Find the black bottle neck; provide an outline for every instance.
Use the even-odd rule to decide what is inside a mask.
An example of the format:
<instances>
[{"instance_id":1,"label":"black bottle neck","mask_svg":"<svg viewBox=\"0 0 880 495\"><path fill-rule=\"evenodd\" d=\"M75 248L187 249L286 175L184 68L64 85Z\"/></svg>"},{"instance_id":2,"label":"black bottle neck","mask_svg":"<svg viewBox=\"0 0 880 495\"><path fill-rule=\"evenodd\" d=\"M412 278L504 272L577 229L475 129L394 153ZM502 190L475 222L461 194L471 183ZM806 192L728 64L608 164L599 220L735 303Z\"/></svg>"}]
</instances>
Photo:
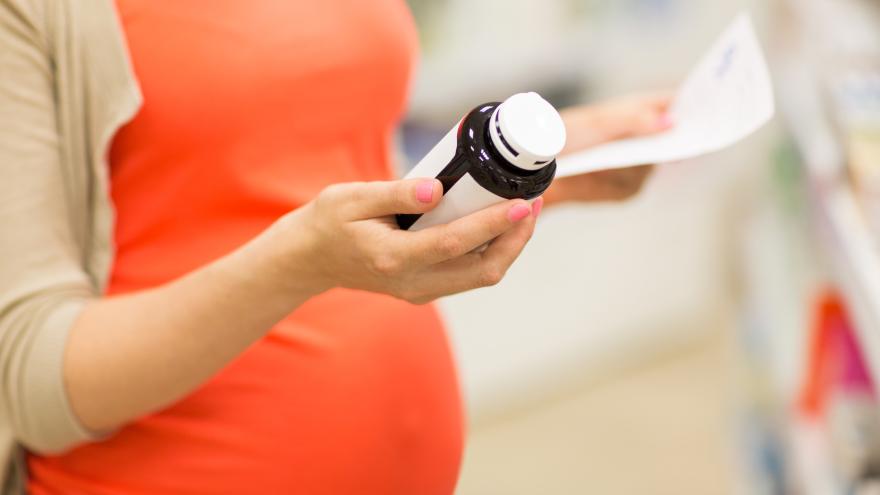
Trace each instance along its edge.
<instances>
[{"instance_id":1,"label":"black bottle neck","mask_svg":"<svg viewBox=\"0 0 880 495\"><path fill-rule=\"evenodd\" d=\"M458 134L457 150L455 162L460 155L467 161L467 172L485 189L500 197L511 199L532 199L544 193L551 183L557 170L555 158L539 170L526 170L512 164L503 157L491 139L489 129L493 113L500 103L494 102L482 105L474 109L463 119Z\"/></svg>"}]
</instances>

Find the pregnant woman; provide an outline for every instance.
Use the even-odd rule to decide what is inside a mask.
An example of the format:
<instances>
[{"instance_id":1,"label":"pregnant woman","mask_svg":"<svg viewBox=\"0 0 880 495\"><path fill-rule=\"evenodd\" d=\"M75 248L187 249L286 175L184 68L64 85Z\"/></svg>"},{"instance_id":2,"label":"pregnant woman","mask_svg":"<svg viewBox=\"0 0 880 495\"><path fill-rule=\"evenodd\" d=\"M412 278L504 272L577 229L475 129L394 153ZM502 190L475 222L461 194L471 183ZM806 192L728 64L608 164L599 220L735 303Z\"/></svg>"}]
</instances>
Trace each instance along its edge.
<instances>
[{"instance_id":1,"label":"pregnant woman","mask_svg":"<svg viewBox=\"0 0 880 495\"><path fill-rule=\"evenodd\" d=\"M411 233L397 229L393 214L427 212L441 200L440 184L432 180L392 181L390 140L403 111L416 48L414 24L403 0L241 1L87 0L0 0L0 460L5 464L5 493L126 495L193 494L451 494L455 487L463 442L462 411L454 366L441 321L431 299L498 282L528 241L543 202L508 201L446 225ZM630 135L666 129L664 96L643 96L565 112L570 151ZM637 192L649 170L645 167L560 180L546 195L546 203L624 199Z\"/></svg>"}]
</instances>

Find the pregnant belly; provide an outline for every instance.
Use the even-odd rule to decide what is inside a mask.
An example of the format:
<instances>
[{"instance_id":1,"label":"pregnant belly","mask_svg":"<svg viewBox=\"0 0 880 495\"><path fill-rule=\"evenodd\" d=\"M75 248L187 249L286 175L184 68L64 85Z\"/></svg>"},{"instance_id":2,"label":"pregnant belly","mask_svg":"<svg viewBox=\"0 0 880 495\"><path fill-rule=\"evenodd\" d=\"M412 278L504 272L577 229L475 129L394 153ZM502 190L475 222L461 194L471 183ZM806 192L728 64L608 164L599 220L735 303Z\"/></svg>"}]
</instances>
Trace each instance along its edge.
<instances>
[{"instance_id":1,"label":"pregnant belly","mask_svg":"<svg viewBox=\"0 0 880 495\"><path fill-rule=\"evenodd\" d=\"M65 455L53 457L29 456L31 494L245 494L452 494L457 477L462 445L463 421L456 376L442 324L433 306L414 306L382 296L337 289L312 300L190 396L166 410L137 421L106 440L76 449Z\"/></svg>"}]
</instances>

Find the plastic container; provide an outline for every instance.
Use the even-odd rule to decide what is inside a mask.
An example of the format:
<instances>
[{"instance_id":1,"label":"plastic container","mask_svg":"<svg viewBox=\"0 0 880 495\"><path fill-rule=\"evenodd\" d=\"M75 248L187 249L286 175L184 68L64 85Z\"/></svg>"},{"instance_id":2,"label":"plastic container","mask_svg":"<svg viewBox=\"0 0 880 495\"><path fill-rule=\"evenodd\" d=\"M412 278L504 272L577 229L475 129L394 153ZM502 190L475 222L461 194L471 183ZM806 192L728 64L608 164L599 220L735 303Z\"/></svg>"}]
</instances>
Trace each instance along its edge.
<instances>
[{"instance_id":1,"label":"plastic container","mask_svg":"<svg viewBox=\"0 0 880 495\"><path fill-rule=\"evenodd\" d=\"M556 172L556 155L563 149L566 137L564 124L558 112L545 100L536 93L517 93L501 103L494 102L480 105L471 111L407 174L407 178L437 178L443 185L443 198L436 208L425 214L403 214L396 216L401 229L417 230L449 222L508 199L520 199L532 200L540 196L551 184Z\"/></svg>"}]
</instances>

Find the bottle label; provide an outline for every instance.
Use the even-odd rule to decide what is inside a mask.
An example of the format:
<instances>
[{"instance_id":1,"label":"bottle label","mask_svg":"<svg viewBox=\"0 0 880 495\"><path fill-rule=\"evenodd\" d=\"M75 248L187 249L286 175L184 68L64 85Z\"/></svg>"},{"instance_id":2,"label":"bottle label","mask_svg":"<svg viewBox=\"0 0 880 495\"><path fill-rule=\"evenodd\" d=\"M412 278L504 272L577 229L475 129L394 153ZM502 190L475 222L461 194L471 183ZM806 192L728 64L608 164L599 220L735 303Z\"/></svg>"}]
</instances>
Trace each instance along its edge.
<instances>
[{"instance_id":1,"label":"bottle label","mask_svg":"<svg viewBox=\"0 0 880 495\"><path fill-rule=\"evenodd\" d=\"M470 174L465 173L446 193L435 209L420 216L416 222L408 229L413 231L440 225L476 212L505 200L504 198L494 195L475 181Z\"/></svg>"},{"instance_id":2,"label":"bottle label","mask_svg":"<svg viewBox=\"0 0 880 495\"><path fill-rule=\"evenodd\" d=\"M435 211L439 210L447 201L447 193L468 171L469 165L465 157L458 153L458 135L462 120L444 136L444 137L406 176L406 178L436 178L442 182L444 198ZM419 214L402 214L397 216L398 225L404 229L411 229L423 217ZM447 221L455 218L450 217Z\"/></svg>"}]
</instances>

